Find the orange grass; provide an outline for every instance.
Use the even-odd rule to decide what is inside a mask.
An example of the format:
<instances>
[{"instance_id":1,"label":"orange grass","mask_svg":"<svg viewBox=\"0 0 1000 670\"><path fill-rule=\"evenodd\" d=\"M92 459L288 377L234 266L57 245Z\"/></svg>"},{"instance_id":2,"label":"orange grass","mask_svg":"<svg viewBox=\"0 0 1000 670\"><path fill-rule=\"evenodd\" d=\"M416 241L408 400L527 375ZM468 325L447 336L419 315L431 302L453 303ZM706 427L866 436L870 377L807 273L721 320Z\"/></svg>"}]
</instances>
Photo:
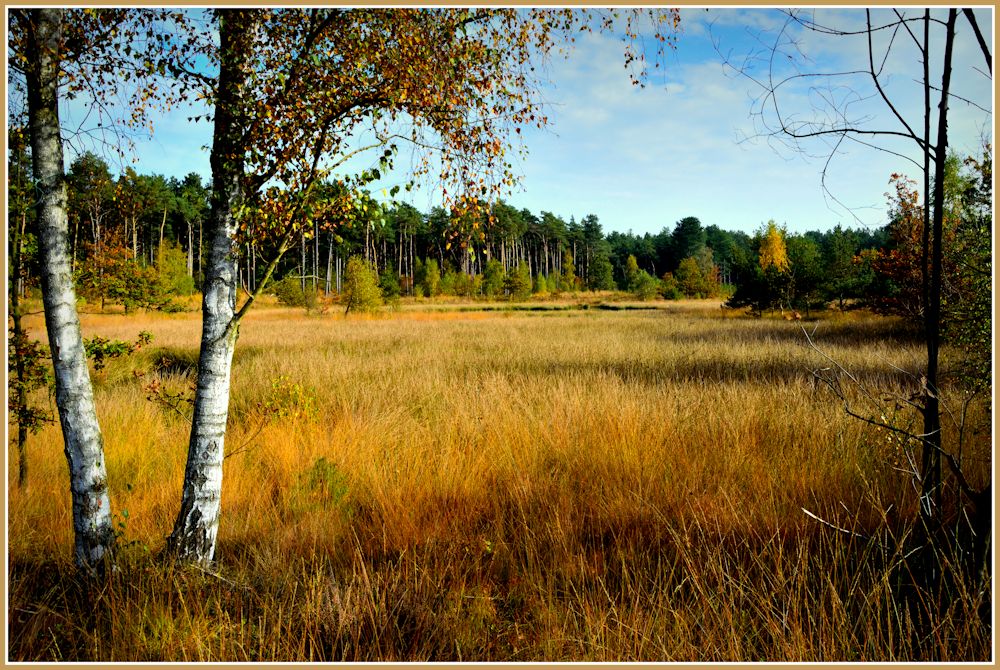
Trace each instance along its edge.
<instances>
[{"instance_id":1,"label":"orange grass","mask_svg":"<svg viewBox=\"0 0 1000 670\"><path fill-rule=\"evenodd\" d=\"M13 447L8 445L11 658L21 660L922 660L984 660L990 655L990 632L980 616L989 595L953 569L948 593L913 584L902 556L916 504L908 478L891 469L901 449L886 433L845 416L841 405L809 372L829 363L807 346L798 325L778 319L736 318L713 303L686 302L635 312L437 312L412 305L400 312L363 318L273 308L254 310L242 328L235 361L216 574L172 567L157 560L178 507L189 425L181 414L146 398L152 379L177 392L192 383L200 325L197 315L82 315L85 334L133 340L140 329L155 334L150 347L94 376L98 411L104 433L113 506L122 523L121 569L98 584L73 577L67 472L57 425L30 438L30 487L17 490ZM890 320L827 314L808 326L822 349L884 393L910 393L922 356L921 347ZM977 484L989 480L989 408L973 405L968 421L980 430L964 446L965 463ZM802 507L868 540L833 530L803 515ZM277 378L296 387L298 402L274 389Z\"/></svg>"}]
</instances>

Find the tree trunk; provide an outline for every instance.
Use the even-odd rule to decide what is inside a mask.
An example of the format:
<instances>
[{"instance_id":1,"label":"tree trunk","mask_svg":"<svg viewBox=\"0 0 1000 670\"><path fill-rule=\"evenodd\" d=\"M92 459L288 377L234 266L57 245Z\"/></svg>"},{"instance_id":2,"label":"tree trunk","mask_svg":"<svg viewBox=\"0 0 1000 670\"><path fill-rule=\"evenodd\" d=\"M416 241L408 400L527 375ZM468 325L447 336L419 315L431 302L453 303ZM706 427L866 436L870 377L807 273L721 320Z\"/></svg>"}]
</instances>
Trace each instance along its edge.
<instances>
[{"instance_id":1,"label":"tree trunk","mask_svg":"<svg viewBox=\"0 0 1000 670\"><path fill-rule=\"evenodd\" d=\"M304 293L306 284L306 270L307 266L306 261L306 244L305 233L303 229L301 236L301 251L300 274L300 287Z\"/></svg>"},{"instance_id":2,"label":"tree trunk","mask_svg":"<svg viewBox=\"0 0 1000 670\"><path fill-rule=\"evenodd\" d=\"M167 215L167 209L165 206L163 213L160 226L159 227L159 237L157 249L157 255L158 259L162 257L162 250L164 233L165 223ZM157 263L157 267L160 265Z\"/></svg>"},{"instance_id":3,"label":"tree trunk","mask_svg":"<svg viewBox=\"0 0 1000 670\"><path fill-rule=\"evenodd\" d=\"M203 326L191 433L180 510L167 544L168 551L180 559L205 565L211 562L215 554L222 486L222 471L232 363L238 332L238 322L234 319L237 293L237 268L234 238L236 230L234 212L242 197L243 151L240 145L240 96L245 80L245 65L250 53L254 18L246 12L235 10L218 10L221 47L221 59L211 158L213 181L212 203L209 224L209 245L203 287Z\"/></svg>"},{"instance_id":4,"label":"tree trunk","mask_svg":"<svg viewBox=\"0 0 1000 670\"><path fill-rule=\"evenodd\" d=\"M79 217L74 217L74 221L72 243L70 254L71 271L75 273L75 267L78 245Z\"/></svg>"},{"instance_id":5,"label":"tree trunk","mask_svg":"<svg viewBox=\"0 0 1000 670\"><path fill-rule=\"evenodd\" d=\"M329 232L328 239L328 245L329 243L326 268L325 295L328 296L331 292L332 267L333 261L333 234Z\"/></svg>"},{"instance_id":6,"label":"tree trunk","mask_svg":"<svg viewBox=\"0 0 1000 670\"><path fill-rule=\"evenodd\" d=\"M20 301L21 253L26 217L22 212L21 224L15 227L13 232L11 258L12 289L9 296L9 311L12 323L11 338L15 377L18 382L14 392L13 404L22 412L27 406L27 398L24 359L18 345L24 339L25 335L21 322ZM17 484L19 488L25 488L27 484L28 466L26 450L28 428L19 416L17 433L18 477Z\"/></svg>"},{"instance_id":7,"label":"tree trunk","mask_svg":"<svg viewBox=\"0 0 1000 670\"><path fill-rule=\"evenodd\" d=\"M943 248L942 244L944 211L945 165L948 143L947 116L957 9L952 8L948 15L938 123L938 135L935 150L935 177L933 212L932 248L929 307L926 320L928 361L926 387L924 394L923 429L925 442L922 455L922 476L921 509L926 518L933 518L940 512L941 500L941 447L942 443L938 389L938 359L940 343L940 324L943 263Z\"/></svg>"},{"instance_id":8,"label":"tree trunk","mask_svg":"<svg viewBox=\"0 0 1000 670\"><path fill-rule=\"evenodd\" d=\"M32 9L31 14L33 31L29 38L29 64L26 75L33 172L36 185L40 256L44 311L55 376L56 398L69 470L75 543L75 559L78 567L97 568L112 551L114 540L102 437L96 415L91 384L77 314L68 241L67 198L64 172L64 159L58 114L58 72L63 13L58 9Z\"/></svg>"},{"instance_id":9,"label":"tree trunk","mask_svg":"<svg viewBox=\"0 0 1000 670\"><path fill-rule=\"evenodd\" d=\"M194 276L193 238L193 229L191 221L187 221L187 270L189 278Z\"/></svg>"},{"instance_id":10,"label":"tree trunk","mask_svg":"<svg viewBox=\"0 0 1000 670\"><path fill-rule=\"evenodd\" d=\"M199 224L199 240L197 260L198 271L199 275L203 275L203 236L204 222L202 219Z\"/></svg>"}]
</instances>

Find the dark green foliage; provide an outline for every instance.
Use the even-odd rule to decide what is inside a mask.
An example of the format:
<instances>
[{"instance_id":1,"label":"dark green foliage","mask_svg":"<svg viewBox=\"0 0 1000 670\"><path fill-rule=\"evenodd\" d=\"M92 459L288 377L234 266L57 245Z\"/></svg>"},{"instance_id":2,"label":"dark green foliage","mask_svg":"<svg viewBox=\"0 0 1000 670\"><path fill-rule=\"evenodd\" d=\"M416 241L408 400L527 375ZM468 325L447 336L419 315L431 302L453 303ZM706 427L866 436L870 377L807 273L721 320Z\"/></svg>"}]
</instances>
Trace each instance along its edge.
<instances>
[{"instance_id":1,"label":"dark green foliage","mask_svg":"<svg viewBox=\"0 0 1000 670\"><path fill-rule=\"evenodd\" d=\"M837 301L842 309L846 300L852 298L859 297L861 293L858 283L853 260L855 255L859 250L859 240L854 231L838 226L826 236L823 247L823 258L825 282L824 289L828 299Z\"/></svg>"},{"instance_id":2,"label":"dark green foliage","mask_svg":"<svg viewBox=\"0 0 1000 670\"><path fill-rule=\"evenodd\" d=\"M520 262L514 272L508 274L504 281L504 289L511 300L525 300L530 296L532 287L530 272L526 264Z\"/></svg>"},{"instance_id":3,"label":"dark green foliage","mask_svg":"<svg viewBox=\"0 0 1000 670\"><path fill-rule=\"evenodd\" d=\"M95 371L100 371L106 366L109 360L129 355L138 350L152 341L152 334L147 331L141 331L135 342L129 342L104 338L96 335L92 338L84 339L84 349L87 357L93 359Z\"/></svg>"},{"instance_id":4,"label":"dark green foliage","mask_svg":"<svg viewBox=\"0 0 1000 670\"><path fill-rule=\"evenodd\" d=\"M702 228L701 223L696 217L686 217L677 222L671 236L671 241L670 245L673 263L671 268L677 267L683 259L696 257L706 245L706 231Z\"/></svg>"},{"instance_id":5,"label":"dark green foliage","mask_svg":"<svg viewBox=\"0 0 1000 670\"><path fill-rule=\"evenodd\" d=\"M398 275L386 268L379 276L379 287L384 298L388 301L399 298L401 294L401 287Z\"/></svg>"},{"instance_id":6,"label":"dark green foliage","mask_svg":"<svg viewBox=\"0 0 1000 670\"><path fill-rule=\"evenodd\" d=\"M773 304L774 300L765 274L757 262L744 260L736 269L741 279L734 293L725 303L728 308L749 308L754 314L759 315Z\"/></svg>"},{"instance_id":7,"label":"dark green foliage","mask_svg":"<svg viewBox=\"0 0 1000 670\"><path fill-rule=\"evenodd\" d=\"M612 290L615 288L614 281L614 271L610 260L606 252L603 247L599 247L595 253L590 263L587 287L591 290L597 291L602 290Z\"/></svg>"},{"instance_id":8,"label":"dark green foliage","mask_svg":"<svg viewBox=\"0 0 1000 670\"><path fill-rule=\"evenodd\" d=\"M822 259L819 247L813 239L803 236L789 236L786 241L788 257L791 267L791 304L797 308L807 310L819 304L821 296L821 288L824 277Z\"/></svg>"},{"instance_id":9,"label":"dark green foliage","mask_svg":"<svg viewBox=\"0 0 1000 670\"><path fill-rule=\"evenodd\" d=\"M378 271L379 285L388 301L399 295L486 297L517 294L516 263L523 262L544 277L529 279L529 292L549 294L582 289L636 291L640 270L655 278L669 271L673 279L657 289L664 296L714 297L721 294L723 285L735 291L734 300L757 311L784 303L805 310L833 300L841 306L878 303L876 294L899 291L877 275L865 250L885 248L890 241L886 230L842 229L788 236L789 277L764 277L756 266L759 241L740 231L725 231L689 215L657 233L605 232L594 214L578 219L544 211L537 214L498 201L476 225L482 234L463 237L460 244L447 244L457 230L466 231L469 221L437 206L425 215L410 205L397 203L384 207L376 222L351 221L332 232L320 233L317 244L304 247L304 258L293 254L281 262L274 276L310 274L317 268L321 290L329 266L331 290L343 276L343 259L361 253ZM205 220L210 193L193 173L181 181L152 175L111 176L106 164L94 155L78 159L71 184L71 220L78 222L77 268L80 293L93 302L123 303L129 311L137 307L179 309L169 298L190 293L196 285L200 255L199 233ZM275 290L283 304L311 307L318 297L293 280ZM103 224L101 248L94 247L92 218ZM28 267L32 233L29 224L21 237ZM967 187L969 179L951 179L951 191ZM982 320L969 314L966 324Z\"/></svg>"},{"instance_id":10,"label":"dark green foliage","mask_svg":"<svg viewBox=\"0 0 1000 670\"><path fill-rule=\"evenodd\" d=\"M966 164L970 170L965 187L961 195L961 211L962 221L956 233L955 252L958 259L953 282L956 288L952 298L944 304L946 316L944 334L948 341L956 345L961 354L958 373L964 382L974 390L988 392L992 384L991 366L992 358L992 282L991 232L992 228L992 151L987 147L980 159L967 159Z\"/></svg>"}]
</instances>

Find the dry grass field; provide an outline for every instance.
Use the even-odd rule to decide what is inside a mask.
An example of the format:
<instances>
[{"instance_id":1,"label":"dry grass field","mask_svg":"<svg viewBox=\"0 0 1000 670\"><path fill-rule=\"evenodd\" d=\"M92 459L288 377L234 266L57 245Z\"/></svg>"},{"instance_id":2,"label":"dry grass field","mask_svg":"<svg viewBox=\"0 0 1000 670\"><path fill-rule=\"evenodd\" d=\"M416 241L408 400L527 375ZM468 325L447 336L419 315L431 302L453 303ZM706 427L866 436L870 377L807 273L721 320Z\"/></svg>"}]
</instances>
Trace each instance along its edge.
<instances>
[{"instance_id":1,"label":"dry grass field","mask_svg":"<svg viewBox=\"0 0 1000 670\"><path fill-rule=\"evenodd\" d=\"M907 444L845 414L842 402L811 374L831 363L807 344L799 324L720 310L717 303L680 302L643 310L457 311L408 304L396 312L366 318L266 307L253 311L241 331L235 362L216 573L176 567L158 558L178 508L188 435L185 403L149 399L151 383L183 398L193 381L200 327L199 315L83 315L84 334L132 340L141 329L153 332L152 344L94 376L114 509L121 523L120 569L100 582L82 583L72 575L68 476L58 425L30 438L30 486L16 487L16 453L8 445L9 651L12 660L220 661L331 660L822 661L987 660L990 654L989 593L952 564L934 585L914 578L907 554L915 544L915 499L910 479L897 469ZM912 393L924 350L896 321L848 312L805 323L818 347L883 396ZM963 447L964 464L975 483L988 481L991 451L988 406L971 405ZM843 390L859 410L876 412L849 383ZM956 423L946 416L946 444L956 444ZM896 425L915 427L917 419L900 409ZM960 410L961 399L953 389L944 400Z\"/></svg>"}]
</instances>

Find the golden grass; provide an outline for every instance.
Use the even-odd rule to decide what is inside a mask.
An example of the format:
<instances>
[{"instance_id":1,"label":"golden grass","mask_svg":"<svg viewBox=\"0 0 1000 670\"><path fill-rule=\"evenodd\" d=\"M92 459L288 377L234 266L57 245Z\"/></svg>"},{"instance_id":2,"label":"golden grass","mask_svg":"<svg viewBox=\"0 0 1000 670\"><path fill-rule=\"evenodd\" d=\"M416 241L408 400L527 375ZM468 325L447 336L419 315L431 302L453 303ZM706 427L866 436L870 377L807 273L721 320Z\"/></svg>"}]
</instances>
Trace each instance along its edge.
<instances>
[{"instance_id":1,"label":"golden grass","mask_svg":"<svg viewBox=\"0 0 1000 670\"><path fill-rule=\"evenodd\" d=\"M136 316L84 314L84 333L131 340L143 328L155 334L151 347L94 377L114 507L124 522L123 568L96 586L72 578L68 480L57 426L32 437L30 488L18 491L13 466L8 475L12 659L148 660L984 660L990 653L990 632L976 612L987 596L960 580L946 597L910 579L901 551L915 507L909 480L890 468L899 448L885 433L845 416L841 405L809 372L829 363L806 345L799 326L776 318L744 319L707 302L655 303L651 311L464 312L410 302L400 312L363 318L274 308L253 311L241 331L234 371L225 476L217 577L157 562L178 506L189 426L179 413L146 399L145 385L154 378L178 392L192 381L201 323L195 314ZM921 348L889 320L829 313L807 327L824 351L883 392L906 392L920 366ZM964 449L975 482L988 480L991 445L986 430ZM870 539L841 534L806 517L802 507ZM289 385L316 404L315 414L288 398ZM972 423L989 426L988 408L973 407Z\"/></svg>"}]
</instances>

